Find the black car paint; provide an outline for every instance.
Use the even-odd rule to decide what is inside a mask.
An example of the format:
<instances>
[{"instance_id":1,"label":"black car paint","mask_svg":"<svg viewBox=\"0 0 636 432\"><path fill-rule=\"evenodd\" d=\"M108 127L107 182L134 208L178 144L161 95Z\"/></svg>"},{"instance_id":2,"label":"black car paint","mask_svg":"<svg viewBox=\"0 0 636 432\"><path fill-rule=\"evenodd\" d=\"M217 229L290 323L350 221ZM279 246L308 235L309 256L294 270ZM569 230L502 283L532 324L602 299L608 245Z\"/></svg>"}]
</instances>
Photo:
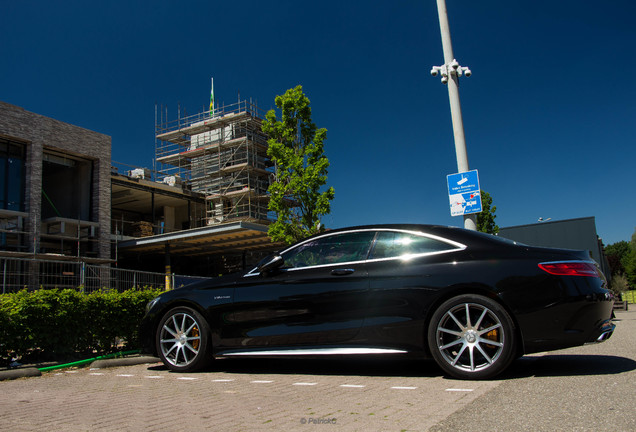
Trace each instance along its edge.
<instances>
[{"instance_id":1,"label":"black car paint","mask_svg":"<svg viewBox=\"0 0 636 432\"><path fill-rule=\"evenodd\" d=\"M436 307L453 296L466 293L480 294L496 300L510 313L518 333L520 354L579 345L596 340L611 315L612 303L603 279L551 275L538 268L539 262L589 259L583 252L525 246L464 230L446 227L401 225L350 228L347 230L380 229L421 231L467 245L466 249L414 258L408 262L394 259L305 269L281 270L262 275L255 271L201 283L163 294L144 318L140 331L144 351L156 355L155 336L157 324L164 314L175 306L185 305L197 310L204 316L212 331L213 354L219 356L236 350L327 346L369 346L399 349L420 356L427 356L426 328Z\"/></svg>"}]
</instances>

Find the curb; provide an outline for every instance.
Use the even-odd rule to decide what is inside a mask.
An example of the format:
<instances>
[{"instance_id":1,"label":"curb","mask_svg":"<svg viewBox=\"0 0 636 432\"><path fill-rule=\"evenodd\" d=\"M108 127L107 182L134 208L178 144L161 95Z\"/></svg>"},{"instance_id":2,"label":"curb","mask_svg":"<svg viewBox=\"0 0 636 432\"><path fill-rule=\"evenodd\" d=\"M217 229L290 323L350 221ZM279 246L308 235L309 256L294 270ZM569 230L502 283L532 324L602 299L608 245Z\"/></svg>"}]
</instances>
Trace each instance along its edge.
<instances>
[{"instance_id":1,"label":"curb","mask_svg":"<svg viewBox=\"0 0 636 432\"><path fill-rule=\"evenodd\" d=\"M23 368L15 369L0 371L0 381L7 380L11 380L26 377L34 377L43 375L37 368L29 367L27 368Z\"/></svg>"},{"instance_id":2,"label":"curb","mask_svg":"<svg viewBox=\"0 0 636 432\"><path fill-rule=\"evenodd\" d=\"M160 358L149 356L140 356L136 357L118 358L110 359L96 360L90 364L90 369L99 369L112 367L128 366L149 363L155 363L160 362ZM38 368L32 367L26 367L20 368L0 371L0 381L31 377L38 377L42 375L42 373Z\"/></svg>"},{"instance_id":3,"label":"curb","mask_svg":"<svg viewBox=\"0 0 636 432\"><path fill-rule=\"evenodd\" d=\"M149 363L156 363L161 361L159 358L150 356L141 356L137 357L133 357L121 358L109 359L97 360L91 363L90 368L93 369L99 369L111 367L126 366L136 365L140 364Z\"/></svg>"}]
</instances>

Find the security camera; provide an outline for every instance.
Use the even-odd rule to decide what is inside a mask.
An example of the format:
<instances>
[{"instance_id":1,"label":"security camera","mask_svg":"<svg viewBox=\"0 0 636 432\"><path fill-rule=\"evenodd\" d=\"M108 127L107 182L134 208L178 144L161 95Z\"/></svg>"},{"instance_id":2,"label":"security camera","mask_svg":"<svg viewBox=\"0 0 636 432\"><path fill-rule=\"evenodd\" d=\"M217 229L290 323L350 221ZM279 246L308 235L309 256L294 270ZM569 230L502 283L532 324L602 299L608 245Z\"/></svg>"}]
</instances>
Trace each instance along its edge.
<instances>
[{"instance_id":1,"label":"security camera","mask_svg":"<svg viewBox=\"0 0 636 432\"><path fill-rule=\"evenodd\" d=\"M472 73L470 69L466 68L464 72L464 74L466 77L470 77Z\"/></svg>"},{"instance_id":2,"label":"security camera","mask_svg":"<svg viewBox=\"0 0 636 432\"><path fill-rule=\"evenodd\" d=\"M447 84L448 80L448 77L447 76L443 76L441 79L441 81L443 84Z\"/></svg>"},{"instance_id":3,"label":"security camera","mask_svg":"<svg viewBox=\"0 0 636 432\"><path fill-rule=\"evenodd\" d=\"M438 74L438 70L436 68L432 68L430 72L433 77L437 76Z\"/></svg>"},{"instance_id":4,"label":"security camera","mask_svg":"<svg viewBox=\"0 0 636 432\"><path fill-rule=\"evenodd\" d=\"M451 62L450 66L455 70L457 70L459 66L459 64L455 59Z\"/></svg>"}]
</instances>

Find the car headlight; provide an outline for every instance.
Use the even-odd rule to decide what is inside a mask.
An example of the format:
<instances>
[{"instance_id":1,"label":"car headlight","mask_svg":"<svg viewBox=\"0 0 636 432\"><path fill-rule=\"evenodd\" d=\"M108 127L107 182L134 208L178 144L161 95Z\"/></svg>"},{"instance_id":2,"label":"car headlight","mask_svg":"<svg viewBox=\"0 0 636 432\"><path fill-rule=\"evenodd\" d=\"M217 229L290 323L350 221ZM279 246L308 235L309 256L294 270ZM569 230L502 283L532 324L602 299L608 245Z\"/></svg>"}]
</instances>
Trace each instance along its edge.
<instances>
[{"instance_id":1,"label":"car headlight","mask_svg":"<svg viewBox=\"0 0 636 432\"><path fill-rule=\"evenodd\" d=\"M154 306L159 300L159 297L154 298L154 299L147 303L146 308L146 313L148 313Z\"/></svg>"}]
</instances>

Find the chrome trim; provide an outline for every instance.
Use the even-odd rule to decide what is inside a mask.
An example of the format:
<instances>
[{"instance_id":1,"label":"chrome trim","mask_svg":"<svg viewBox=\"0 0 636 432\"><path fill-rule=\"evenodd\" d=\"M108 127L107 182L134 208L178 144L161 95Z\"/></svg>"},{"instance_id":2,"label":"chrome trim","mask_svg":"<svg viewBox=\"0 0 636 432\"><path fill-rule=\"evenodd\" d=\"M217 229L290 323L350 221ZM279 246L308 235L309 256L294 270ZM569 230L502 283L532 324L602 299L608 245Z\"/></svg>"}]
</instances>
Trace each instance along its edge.
<instances>
[{"instance_id":1,"label":"chrome trim","mask_svg":"<svg viewBox=\"0 0 636 432\"><path fill-rule=\"evenodd\" d=\"M245 351L235 352L219 353L220 356L260 356L264 355L269 356L278 355L285 356L308 355L357 355L380 354L400 354L407 353L407 351L394 349L372 348L314 348L310 349L289 349L258 351Z\"/></svg>"}]
</instances>

